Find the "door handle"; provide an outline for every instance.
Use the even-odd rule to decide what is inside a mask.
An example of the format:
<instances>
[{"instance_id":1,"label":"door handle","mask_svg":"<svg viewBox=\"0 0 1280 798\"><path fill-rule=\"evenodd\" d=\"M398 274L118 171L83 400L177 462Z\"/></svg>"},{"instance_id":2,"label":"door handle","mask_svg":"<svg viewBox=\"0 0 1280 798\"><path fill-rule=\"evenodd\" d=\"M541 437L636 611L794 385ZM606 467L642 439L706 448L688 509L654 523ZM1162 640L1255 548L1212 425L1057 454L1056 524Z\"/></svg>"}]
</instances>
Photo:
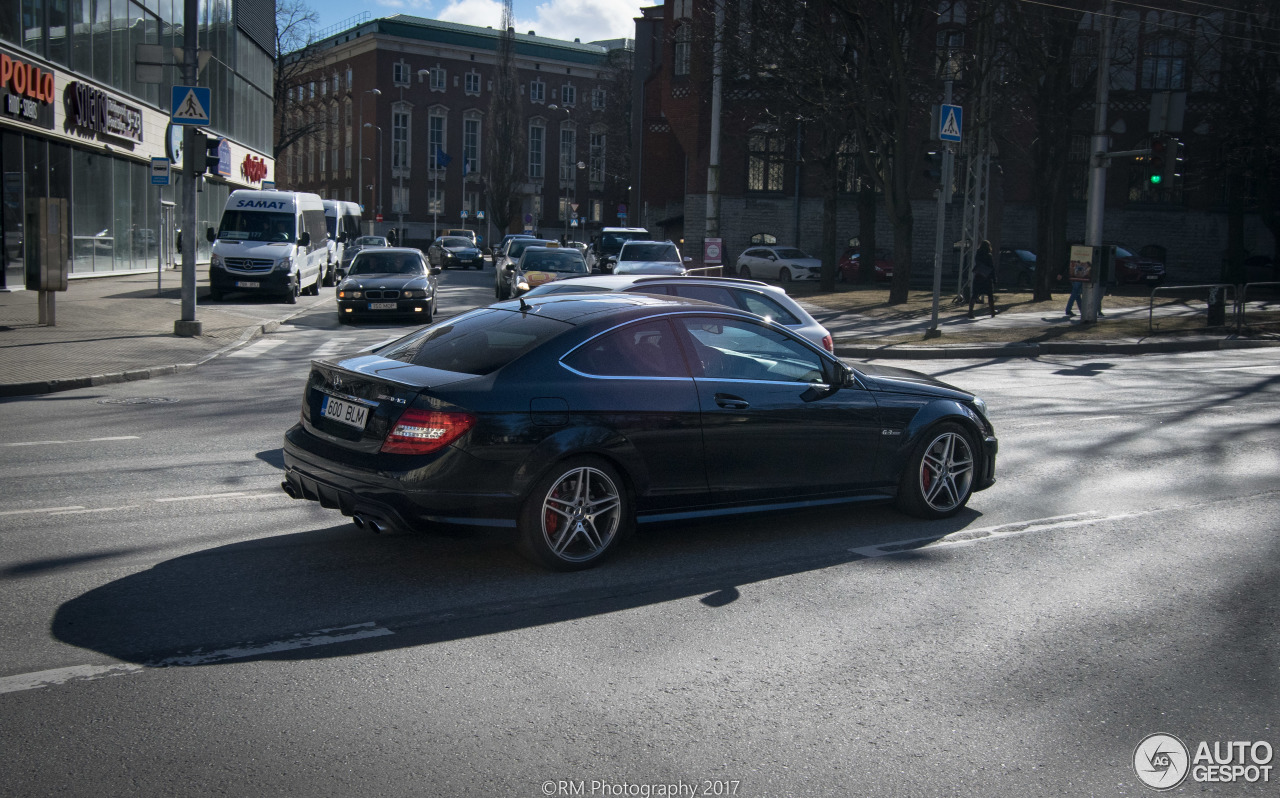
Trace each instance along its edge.
<instances>
[{"instance_id":1,"label":"door handle","mask_svg":"<svg viewBox=\"0 0 1280 798\"><path fill-rule=\"evenodd\" d=\"M739 397L733 395L717 393L714 398L717 405L722 408L740 410L750 408L749 402Z\"/></svg>"}]
</instances>

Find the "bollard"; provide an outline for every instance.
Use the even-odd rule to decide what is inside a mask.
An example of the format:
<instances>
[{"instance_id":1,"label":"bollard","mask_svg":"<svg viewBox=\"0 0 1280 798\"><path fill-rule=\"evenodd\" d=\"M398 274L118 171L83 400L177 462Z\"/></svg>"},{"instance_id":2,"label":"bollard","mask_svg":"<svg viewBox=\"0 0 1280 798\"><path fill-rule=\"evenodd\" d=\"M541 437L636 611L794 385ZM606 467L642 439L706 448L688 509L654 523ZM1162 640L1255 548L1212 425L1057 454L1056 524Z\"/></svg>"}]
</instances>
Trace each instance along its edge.
<instances>
[{"instance_id":1,"label":"bollard","mask_svg":"<svg viewBox=\"0 0 1280 798\"><path fill-rule=\"evenodd\" d=\"M1210 289L1208 297L1208 308L1207 327L1216 327L1225 326L1225 291L1219 287L1214 287Z\"/></svg>"}]
</instances>

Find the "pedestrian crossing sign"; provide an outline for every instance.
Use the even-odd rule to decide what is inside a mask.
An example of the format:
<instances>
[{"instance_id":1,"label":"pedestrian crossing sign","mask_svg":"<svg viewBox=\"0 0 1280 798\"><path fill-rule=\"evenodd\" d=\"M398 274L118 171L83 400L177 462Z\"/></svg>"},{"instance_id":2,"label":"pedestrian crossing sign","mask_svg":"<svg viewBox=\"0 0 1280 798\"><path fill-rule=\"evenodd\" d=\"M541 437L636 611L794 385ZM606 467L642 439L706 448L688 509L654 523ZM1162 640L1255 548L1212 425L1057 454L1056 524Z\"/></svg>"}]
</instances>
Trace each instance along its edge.
<instances>
[{"instance_id":1,"label":"pedestrian crossing sign","mask_svg":"<svg viewBox=\"0 0 1280 798\"><path fill-rule=\"evenodd\" d=\"M962 142L962 107L957 105L949 105L943 104L941 110L938 137L940 141L957 142Z\"/></svg>"},{"instance_id":2,"label":"pedestrian crossing sign","mask_svg":"<svg viewBox=\"0 0 1280 798\"><path fill-rule=\"evenodd\" d=\"M211 89L202 87L172 86L171 120L174 124L183 125L210 125L211 97Z\"/></svg>"}]
</instances>

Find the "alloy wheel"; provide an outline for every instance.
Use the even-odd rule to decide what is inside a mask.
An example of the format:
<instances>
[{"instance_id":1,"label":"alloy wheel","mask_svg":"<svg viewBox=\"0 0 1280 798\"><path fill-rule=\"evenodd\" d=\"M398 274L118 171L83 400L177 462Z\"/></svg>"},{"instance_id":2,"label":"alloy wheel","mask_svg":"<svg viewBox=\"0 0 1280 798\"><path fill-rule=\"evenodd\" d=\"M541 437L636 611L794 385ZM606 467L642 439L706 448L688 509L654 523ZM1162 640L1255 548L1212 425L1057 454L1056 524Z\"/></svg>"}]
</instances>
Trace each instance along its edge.
<instances>
[{"instance_id":1,"label":"alloy wheel","mask_svg":"<svg viewBox=\"0 0 1280 798\"><path fill-rule=\"evenodd\" d=\"M567 471L553 484L543 500L541 517L543 539L551 554L568 563L586 562L597 557L609 547L618 531L621 523L622 504L618 488L610 477L602 471L592 467L584 466Z\"/></svg>"},{"instance_id":2,"label":"alloy wheel","mask_svg":"<svg viewBox=\"0 0 1280 798\"><path fill-rule=\"evenodd\" d=\"M974 472L974 458L968 441L963 434L947 431L931 442L921 458L918 478L921 497L932 510L942 513L949 512L964 502L970 494Z\"/></svg>"}]
</instances>

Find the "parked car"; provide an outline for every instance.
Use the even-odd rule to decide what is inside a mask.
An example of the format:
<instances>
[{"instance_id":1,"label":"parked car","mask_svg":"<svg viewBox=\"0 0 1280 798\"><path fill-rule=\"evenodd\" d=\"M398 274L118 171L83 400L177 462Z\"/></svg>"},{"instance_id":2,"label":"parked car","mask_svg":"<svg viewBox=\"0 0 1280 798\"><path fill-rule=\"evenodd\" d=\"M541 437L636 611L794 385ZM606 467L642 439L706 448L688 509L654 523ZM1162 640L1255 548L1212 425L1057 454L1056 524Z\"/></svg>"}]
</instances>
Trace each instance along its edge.
<instances>
[{"instance_id":1,"label":"parked car","mask_svg":"<svg viewBox=\"0 0 1280 798\"><path fill-rule=\"evenodd\" d=\"M356 254L350 266L348 274L337 287L336 296L339 323L345 323L361 318L412 317L417 323L431 323L438 305L437 289L440 267L429 266L419 249L409 248L369 247Z\"/></svg>"},{"instance_id":2,"label":"parked car","mask_svg":"<svg viewBox=\"0 0 1280 798\"><path fill-rule=\"evenodd\" d=\"M506 266L511 296L518 296L538 286L568 277L588 274L589 270L584 259L579 251L574 248L553 246L525 246L517 263Z\"/></svg>"},{"instance_id":3,"label":"parked car","mask_svg":"<svg viewBox=\"0 0 1280 798\"><path fill-rule=\"evenodd\" d=\"M361 249L371 247L388 247L389 243L386 237L380 236L360 236L346 244L336 278L338 282L346 275L352 261Z\"/></svg>"},{"instance_id":4,"label":"parked car","mask_svg":"<svg viewBox=\"0 0 1280 798\"><path fill-rule=\"evenodd\" d=\"M562 280L532 289L526 296L530 297L551 294L610 292L645 293L685 297L742 309L783 325L829 352L833 352L833 339L830 333L780 287L757 281L723 277L626 275L588 275L590 276Z\"/></svg>"},{"instance_id":5,"label":"parked car","mask_svg":"<svg viewBox=\"0 0 1280 798\"><path fill-rule=\"evenodd\" d=\"M484 265L483 253L473 242L472 238L457 236L440 236L429 247L427 253L428 262L432 265L443 269L456 266L462 268L482 269Z\"/></svg>"},{"instance_id":6,"label":"parked car","mask_svg":"<svg viewBox=\"0 0 1280 798\"><path fill-rule=\"evenodd\" d=\"M851 367L780 326L741 310L671 297L596 294L540 297L475 309L355 357L312 361L299 420L284 435L285 492L351 516L357 528L385 529L513 527L522 552L556 571L589 568L610 554L637 523L883 500L918 518L952 517L978 492L994 484L997 438L981 398L919 373L893 368Z\"/></svg>"},{"instance_id":7,"label":"parked car","mask_svg":"<svg viewBox=\"0 0 1280 798\"><path fill-rule=\"evenodd\" d=\"M770 247L752 247L744 251L736 260L736 275L743 278L775 279L781 282L788 282L792 280L817 280L820 276L821 261L793 247L774 246Z\"/></svg>"},{"instance_id":8,"label":"parked car","mask_svg":"<svg viewBox=\"0 0 1280 798\"><path fill-rule=\"evenodd\" d=\"M995 284L997 289L1014 287L1020 289L1030 288L1035 285L1037 256L1034 252L1025 249L1001 247L996 262L996 277Z\"/></svg>"},{"instance_id":9,"label":"parked car","mask_svg":"<svg viewBox=\"0 0 1280 798\"><path fill-rule=\"evenodd\" d=\"M558 244L552 240L520 237L509 239L502 250L494 256L495 270L495 297L499 300L505 300L515 295L515 283L513 279L513 267L517 264L525 248L531 246L537 246L544 247Z\"/></svg>"},{"instance_id":10,"label":"parked car","mask_svg":"<svg viewBox=\"0 0 1280 798\"><path fill-rule=\"evenodd\" d=\"M613 274L633 274L684 275L687 270L685 264L691 262L692 258L682 258L679 249L673 242L630 241L623 244L614 263Z\"/></svg>"},{"instance_id":11,"label":"parked car","mask_svg":"<svg viewBox=\"0 0 1280 798\"><path fill-rule=\"evenodd\" d=\"M837 281L845 283L857 283L862 281L860 266L860 248L851 246L845 249L840 258L837 265ZM877 250L874 266L874 281L883 282L891 280L893 276L893 266L892 253L886 250Z\"/></svg>"},{"instance_id":12,"label":"parked car","mask_svg":"<svg viewBox=\"0 0 1280 798\"><path fill-rule=\"evenodd\" d=\"M1156 260L1140 256L1133 251L1123 246L1115 245L1115 251L1114 268L1115 272L1114 279L1119 283L1123 284L1130 283L1155 285L1163 281L1166 274L1165 264Z\"/></svg>"}]
</instances>

